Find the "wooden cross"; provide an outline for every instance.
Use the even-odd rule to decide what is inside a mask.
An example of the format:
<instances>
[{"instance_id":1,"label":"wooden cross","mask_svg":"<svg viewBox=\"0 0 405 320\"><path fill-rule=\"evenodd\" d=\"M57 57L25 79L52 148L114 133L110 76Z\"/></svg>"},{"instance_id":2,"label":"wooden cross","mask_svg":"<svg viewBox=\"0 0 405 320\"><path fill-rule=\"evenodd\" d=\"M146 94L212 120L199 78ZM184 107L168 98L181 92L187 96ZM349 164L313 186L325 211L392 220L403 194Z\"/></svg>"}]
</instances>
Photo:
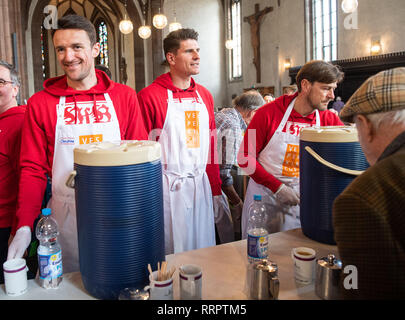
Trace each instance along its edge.
<instances>
[{"instance_id":1,"label":"wooden cross","mask_svg":"<svg viewBox=\"0 0 405 320\"><path fill-rule=\"evenodd\" d=\"M244 22L248 22L250 26L251 36L251 43L253 48L254 54L253 63L256 68L257 84L261 82L261 75L260 52L260 24L264 16L269 12L273 11L273 7L267 7L259 12L259 4L255 4L255 13L251 15L244 18Z\"/></svg>"}]
</instances>

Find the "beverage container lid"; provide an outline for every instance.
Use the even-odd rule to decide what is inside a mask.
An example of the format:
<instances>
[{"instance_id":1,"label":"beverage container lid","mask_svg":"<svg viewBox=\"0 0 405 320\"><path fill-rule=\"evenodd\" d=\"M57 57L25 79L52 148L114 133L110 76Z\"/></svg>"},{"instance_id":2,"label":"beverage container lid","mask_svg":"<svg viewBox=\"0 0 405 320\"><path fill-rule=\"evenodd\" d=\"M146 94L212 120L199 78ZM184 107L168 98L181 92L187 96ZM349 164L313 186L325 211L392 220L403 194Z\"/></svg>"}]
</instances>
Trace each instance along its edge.
<instances>
[{"instance_id":1,"label":"beverage container lid","mask_svg":"<svg viewBox=\"0 0 405 320\"><path fill-rule=\"evenodd\" d=\"M262 196L260 195L255 194L254 196L254 200L261 201L262 200Z\"/></svg>"},{"instance_id":2,"label":"beverage container lid","mask_svg":"<svg viewBox=\"0 0 405 320\"><path fill-rule=\"evenodd\" d=\"M51 215L51 209L49 208L45 208L43 209L42 210L42 215L47 216Z\"/></svg>"},{"instance_id":3,"label":"beverage container lid","mask_svg":"<svg viewBox=\"0 0 405 320\"><path fill-rule=\"evenodd\" d=\"M149 300L149 293L146 291L141 289L131 288L124 288L120 293L118 299L121 300Z\"/></svg>"},{"instance_id":4,"label":"beverage container lid","mask_svg":"<svg viewBox=\"0 0 405 320\"><path fill-rule=\"evenodd\" d=\"M77 164L87 166L120 166L138 164L150 162L161 159L161 150L159 142L139 140L122 140L124 141L110 142L106 141L77 146L74 150L74 163Z\"/></svg>"},{"instance_id":5,"label":"beverage container lid","mask_svg":"<svg viewBox=\"0 0 405 320\"><path fill-rule=\"evenodd\" d=\"M264 272L272 274L277 275L278 269L278 267L276 263L268 260L267 259L263 259L261 260L260 260L254 264L254 269L260 270Z\"/></svg>"},{"instance_id":6,"label":"beverage container lid","mask_svg":"<svg viewBox=\"0 0 405 320\"><path fill-rule=\"evenodd\" d=\"M338 270L342 268L342 264L340 260L336 258L334 254L330 254L326 257L323 257L317 260L319 267L321 267L334 270Z\"/></svg>"},{"instance_id":7,"label":"beverage container lid","mask_svg":"<svg viewBox=\"0 0 405 320\"><path fill-rule=\"evenodd\" d=\"M357 130L356 127L350 126L326 126L322 127L309 127L303 128L300 132L300 140L310 142L327 142L331 143L348 142L357 142L358 140Z\"/></svg>"}]
</instances>

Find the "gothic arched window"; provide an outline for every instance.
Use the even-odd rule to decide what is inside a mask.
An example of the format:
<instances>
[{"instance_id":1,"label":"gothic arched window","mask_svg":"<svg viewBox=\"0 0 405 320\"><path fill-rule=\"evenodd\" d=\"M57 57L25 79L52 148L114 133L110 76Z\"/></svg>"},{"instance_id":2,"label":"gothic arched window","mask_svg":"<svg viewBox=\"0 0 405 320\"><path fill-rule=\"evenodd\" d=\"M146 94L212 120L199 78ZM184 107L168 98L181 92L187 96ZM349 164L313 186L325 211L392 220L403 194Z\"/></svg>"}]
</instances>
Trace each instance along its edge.
<instances>
[{"instance_id":1,"label":"gothic arched window","mask_svg":"<svg viewBox=\"0 0 405 320\"><path fill-rule=\"evenodd\" d=\"M99 21L96 25L97 37L100 44L100 53L98 57L97 58L97 64L101 64L107 67L108 67L109 62L108 53L108 36L107 25L104 20L99 20Z\"/></svg>"}]
</instances>

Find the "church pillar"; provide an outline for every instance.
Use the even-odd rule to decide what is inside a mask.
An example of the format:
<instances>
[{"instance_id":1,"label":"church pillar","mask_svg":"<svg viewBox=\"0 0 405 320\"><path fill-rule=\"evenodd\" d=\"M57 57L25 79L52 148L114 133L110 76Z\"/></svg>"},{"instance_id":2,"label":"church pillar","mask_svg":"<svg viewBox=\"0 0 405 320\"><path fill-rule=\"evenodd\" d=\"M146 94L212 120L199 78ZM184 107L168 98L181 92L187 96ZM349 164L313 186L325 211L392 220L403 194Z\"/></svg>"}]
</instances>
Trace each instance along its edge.
<instances>
[{"instance_id":1,"label":"church pillar","mask_svg":"<svg viewBox=\"0 0 405 320\"><path fill-rule=\"evenodd\" d=\"M5 61L9 63L13 63L12 47L10 27L9 6L9 0L0 0L0 31L1 29L0 36L0 59Z\"/></svg>"}]
</instances>

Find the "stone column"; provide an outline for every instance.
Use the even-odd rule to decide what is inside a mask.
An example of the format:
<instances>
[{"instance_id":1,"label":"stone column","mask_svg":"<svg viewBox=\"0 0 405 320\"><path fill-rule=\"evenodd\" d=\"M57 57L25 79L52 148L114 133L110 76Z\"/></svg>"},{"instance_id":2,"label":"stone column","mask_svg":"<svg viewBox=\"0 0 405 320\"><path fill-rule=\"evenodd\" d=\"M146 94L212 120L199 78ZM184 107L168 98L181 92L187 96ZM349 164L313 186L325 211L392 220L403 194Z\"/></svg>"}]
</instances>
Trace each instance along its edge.
<instances>
[{"instance_id":1,"label":"stone column","mask_svg":"<svg viewBox=\"0 0 405 320\"><path fill-rule=\"evenodd\" d=\"M12 63L12 47L10 27L9 6L9 0L0 0L0 59L9 62L7 63Z\"/></svg>"}]
</instances>

